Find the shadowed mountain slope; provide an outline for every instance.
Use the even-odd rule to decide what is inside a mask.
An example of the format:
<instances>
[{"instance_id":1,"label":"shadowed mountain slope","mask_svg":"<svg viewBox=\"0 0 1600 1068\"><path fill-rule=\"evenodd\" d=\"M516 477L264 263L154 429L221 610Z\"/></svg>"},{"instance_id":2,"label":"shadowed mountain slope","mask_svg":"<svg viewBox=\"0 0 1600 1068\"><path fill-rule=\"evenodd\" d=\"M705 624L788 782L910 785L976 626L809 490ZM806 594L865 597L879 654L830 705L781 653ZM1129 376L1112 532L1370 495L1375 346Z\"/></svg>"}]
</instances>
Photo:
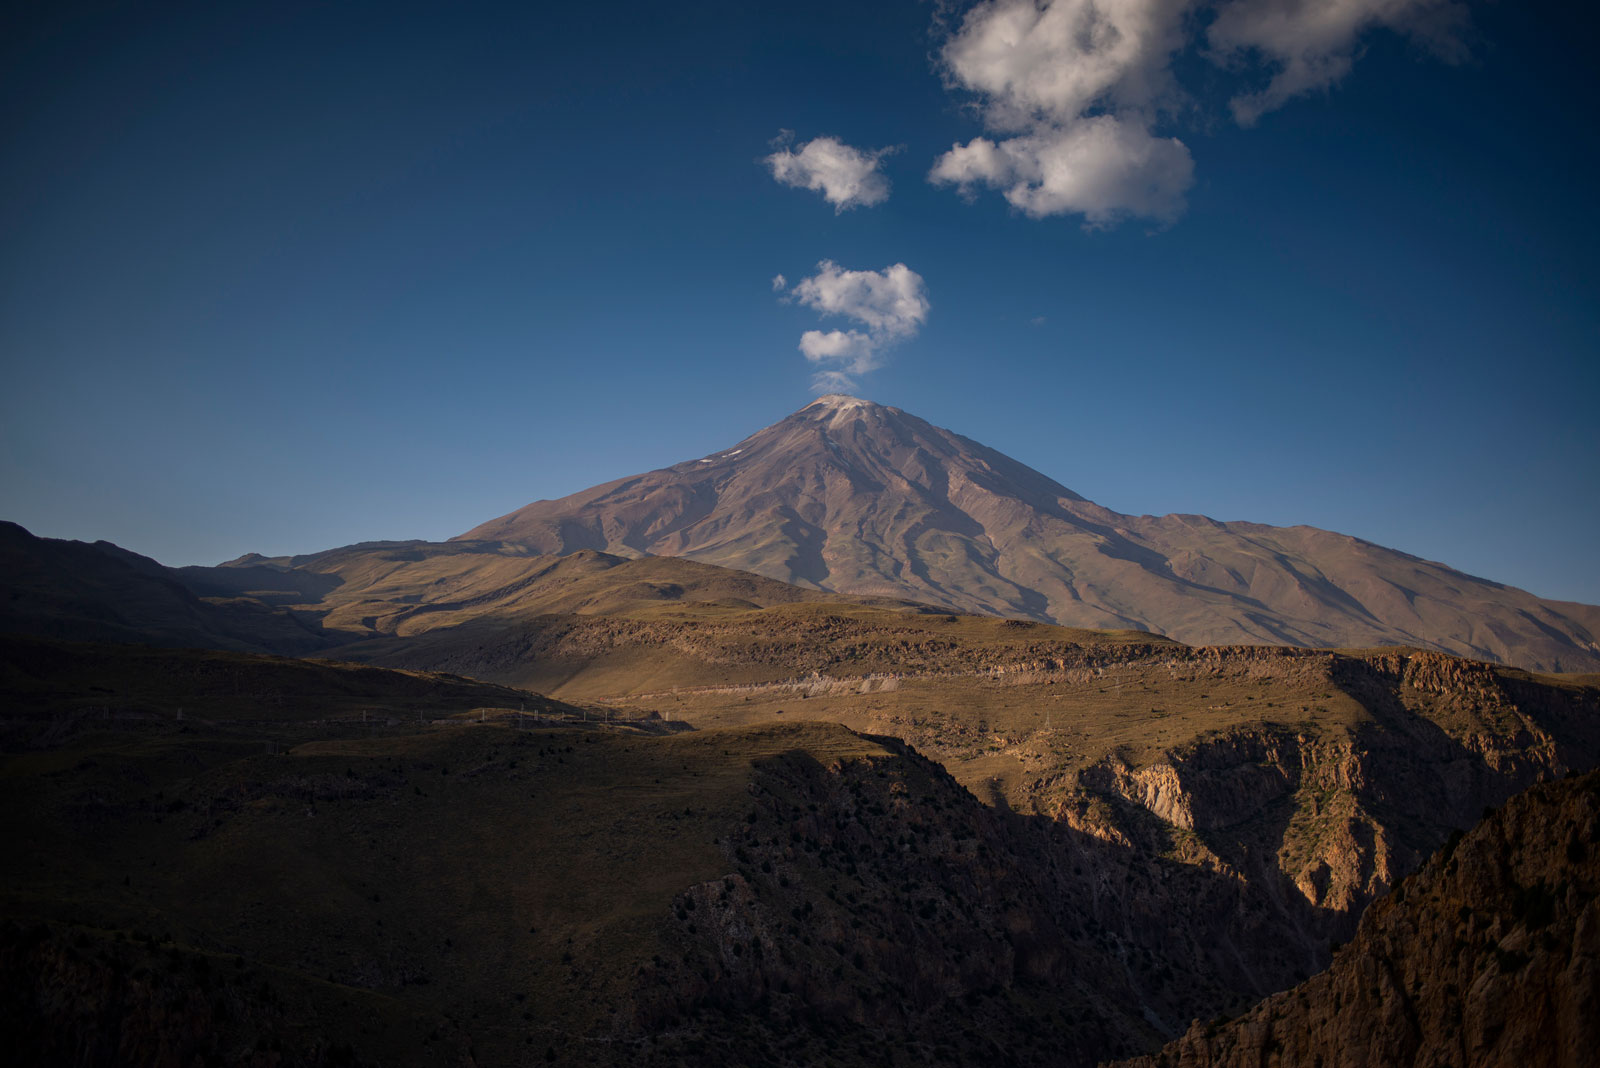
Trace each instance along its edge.
<instances>
[{"instance_id":1,"label":"shadowed mountain slope","mask_svg":"<svg viewBox=\"0 0 1600 1068\"><path fill-rule=\"evenodd\" d=\"M131 642L170 647L202 647L247 652L302 654L317 651L331 643L312 622L249 597L203 598L190 591L175 570L107 542L88 543L36 537L17 524L0 521L0 633L19 633L78 641Z\"/></svg>"},{"instance_id":2,"label":"shadowed mountain slope","mask_svg":"<svg viewBox=\"0 0 1600 1068\"><path fill-rule=\"evenodd\" d=\"M1077 627L1148 629L1191 644L1276 643L1322 647L1417 646L1556 672L1600 669L1600 607L1552 601L1351 537L1313 528L1220 522L1197 515L1127 516L1095 504L1005 455L894 408L838 395L824 397L723 452L530 505L474 528L457 540L515 542L543 554L595 549L626 556L679 556L752 572L814 589L910 599L967 611L1032 618Z\"/></svg>"}]
</instances>

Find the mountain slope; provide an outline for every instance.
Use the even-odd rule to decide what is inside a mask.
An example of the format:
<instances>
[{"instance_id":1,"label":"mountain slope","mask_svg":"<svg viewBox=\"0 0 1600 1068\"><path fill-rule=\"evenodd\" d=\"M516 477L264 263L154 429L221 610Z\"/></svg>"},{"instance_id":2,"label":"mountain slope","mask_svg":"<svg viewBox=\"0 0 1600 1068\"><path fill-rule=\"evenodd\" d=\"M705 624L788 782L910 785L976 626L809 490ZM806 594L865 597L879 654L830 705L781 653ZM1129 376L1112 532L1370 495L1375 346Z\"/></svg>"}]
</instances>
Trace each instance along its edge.
<instances>
[{"instance_id":1,"label":"mountain slope","mask_svg":"<svg viewBox=\"0 0 1600 1068\"><path fill-rule=\"evenodd\" d=\"M1553 671L1600 670L1600 608L1551 601L1368 542L1315 528L1226 523L1194 515L1127 516L1095 504L1005 455L894 408L838 395L825 397L723 452L530 505L474 528L456 539L515 542L546 554L592 549L623 555L685 556L817 589L912 599L968 611L1033 618L1075 627L1148 629L1191 644L1281 643L1333 648L1404 644Z\"/></svg>"}]
</instances>

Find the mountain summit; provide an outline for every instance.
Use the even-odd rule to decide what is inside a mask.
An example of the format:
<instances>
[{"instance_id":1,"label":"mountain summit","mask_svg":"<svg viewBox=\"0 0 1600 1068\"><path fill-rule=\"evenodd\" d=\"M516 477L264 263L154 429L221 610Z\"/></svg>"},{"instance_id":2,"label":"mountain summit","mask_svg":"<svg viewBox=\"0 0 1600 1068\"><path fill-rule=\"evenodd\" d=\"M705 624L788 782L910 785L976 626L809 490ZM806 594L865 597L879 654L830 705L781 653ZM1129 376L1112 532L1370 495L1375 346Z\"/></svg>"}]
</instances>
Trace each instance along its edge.
<instances>
[{"instance_id":1,"label":"mountain summit","mask_svg":"<svg viewBox=\"0 0 1600 1068\"><path fill-rule=\"evenodd\" d=\"M1032 618L1077 627L1143 628L1193 644L1283 643L1322 647L1413 645L1545 670L1600 670L1600 607L1550 601L1348 536L1313 528L1219 522L1199 515L1127 516L1097 505L1022 463L894 407L833 393L723 451L522 508L454 539L509 541L549 554L594 549L624 555L683 556L832 592L908 597L954 609Z\"/></svg>"}]
</instances>

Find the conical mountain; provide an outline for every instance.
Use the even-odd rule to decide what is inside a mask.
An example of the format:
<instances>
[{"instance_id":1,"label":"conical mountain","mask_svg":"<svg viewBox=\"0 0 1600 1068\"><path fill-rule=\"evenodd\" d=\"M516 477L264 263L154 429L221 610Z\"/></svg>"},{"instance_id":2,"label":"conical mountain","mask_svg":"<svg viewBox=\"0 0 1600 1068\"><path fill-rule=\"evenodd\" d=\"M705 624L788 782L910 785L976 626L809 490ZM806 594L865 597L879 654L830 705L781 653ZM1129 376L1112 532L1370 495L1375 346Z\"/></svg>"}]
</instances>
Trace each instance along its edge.
<instances>
[{"instance_id":1,"label":"conical mountain","mask_svg":"<svg viewBox=\"0 0 1600 1068\"><path fill-rule=\"evenodd\" d=\"M1600 671L1600 607L1550 601L1365 541L1315 528L1223 523L1198 515L1127 516L1090 502L1048 477L988 447L886 405L830 394L721 452L528 506L476 527L457 540L509 540L549 554L594 549L625 555L683 556L832 592L907 597L956 609L1037 619L1077 627L1143 628L1193 644L1284 643L1321 647L1415 645L1542 670Z\"/></svg>"}]
</instances>

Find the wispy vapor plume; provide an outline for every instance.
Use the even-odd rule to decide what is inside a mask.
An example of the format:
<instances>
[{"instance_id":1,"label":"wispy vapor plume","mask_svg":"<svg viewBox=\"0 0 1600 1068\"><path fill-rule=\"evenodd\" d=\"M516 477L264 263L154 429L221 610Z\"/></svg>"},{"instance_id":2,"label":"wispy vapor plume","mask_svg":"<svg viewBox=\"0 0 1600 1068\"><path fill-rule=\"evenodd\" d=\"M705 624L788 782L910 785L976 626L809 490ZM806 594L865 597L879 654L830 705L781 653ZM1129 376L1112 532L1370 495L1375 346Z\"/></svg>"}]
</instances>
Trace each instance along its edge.
<instances>
[{"instance_id":1,"label":"wispy vapor plume","mask_svg":"<svg viewBox=\"0 0 1600 1068\"><path fill-rule=\"evenodd\" d=\"M833 137L819 137L791 149L786 146L792 134L785 130L775 144L784 146L762 160L779 183L822 193L825 200L834 205L836 214L858 206L872 206L888 200L890 183L880 170L881 160L895 151L893 147L870 150L854 148Z\"/></svg>"},{"instance_id":2,"label":"wispy vapor plume","mask_svg":"<svg viewBox=\"0 0 1600 1068\"><path fill-rule=\"evenodd\" d=\"M817 273L796 283L788 297L826 316L840 316L858 323L861 328L805 331L798 346L809 362L818 367L812 384L819 393L851 390L857 376L882 366L884 348L915 336L931 310L923 278L900 262L880 271L847 271L828 259L817 264Z\"/></svg>"}]
</instances>

